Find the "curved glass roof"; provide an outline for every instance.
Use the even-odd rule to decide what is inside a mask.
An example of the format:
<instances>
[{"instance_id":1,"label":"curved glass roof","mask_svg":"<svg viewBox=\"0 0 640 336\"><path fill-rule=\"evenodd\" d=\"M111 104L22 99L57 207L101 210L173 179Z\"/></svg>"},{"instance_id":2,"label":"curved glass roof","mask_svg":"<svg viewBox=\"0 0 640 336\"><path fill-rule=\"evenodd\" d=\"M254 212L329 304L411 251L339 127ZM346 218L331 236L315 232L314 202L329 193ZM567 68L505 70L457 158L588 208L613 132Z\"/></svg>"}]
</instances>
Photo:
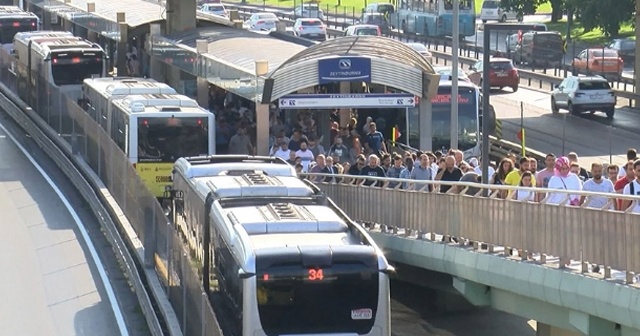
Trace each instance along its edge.
<instances>
[{"instance_id":1,"label":"curved glass roof","mask_svg":"<svg viewBox=\"0 0 640 336\"><path fill-rule=\"evenodd\" d=\"M311 47L304 49L280 65L272 74L277 72L279 69L287 67L300 62L332 56L356 56L375 57L392 61L412 67L421 69L424 72L434 74L433 66L421 55L403 42L385 37L373 36L348 36L328 40Z\"/></svg>"}]
</instances>

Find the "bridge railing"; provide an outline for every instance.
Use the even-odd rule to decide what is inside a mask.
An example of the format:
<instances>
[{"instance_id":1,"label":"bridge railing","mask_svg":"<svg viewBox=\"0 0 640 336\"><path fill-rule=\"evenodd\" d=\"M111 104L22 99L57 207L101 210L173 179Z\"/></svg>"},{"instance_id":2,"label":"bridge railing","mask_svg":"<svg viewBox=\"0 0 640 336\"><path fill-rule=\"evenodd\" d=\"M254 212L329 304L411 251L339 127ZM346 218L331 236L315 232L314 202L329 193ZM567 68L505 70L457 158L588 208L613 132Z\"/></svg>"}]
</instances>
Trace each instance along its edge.
<instances>
[{"instance_id":1,"label":"bridge railing","mask_svg":"<svg viewBox=\"0 0 640 336\"><path fill-rule=\"evenodd\" d=\"M380 225L384 229L399 232L408 237L434 239L435 235L464 238L472 242L481 242L489 245L490 251L495 245L516 249L526 257L526 252L559 257L563 261L575 260L583 262L583 272L587 263L605 266L605 276L610 276L610 269L626 271L626 282L633 282L634 274L640 271L640 215L630 212L640 199L636 196L537 188L520 188L530 192L535 201L516 200L517 188L497 185L484 185L477 183L420 181L363 176L306 174L353 219L360 222ZM585 196L585 200L582 206L566 205L569 195ZM592 199L600 197L606 198L606 206L597 209L588 207ZM617 200L629 200L631 204L626 211L613 210ZM437 192L444 186L450 187L447 193ZM364 185L372 182L376 184L381 183L381 187Z\"/></svg>"}]
</instances>

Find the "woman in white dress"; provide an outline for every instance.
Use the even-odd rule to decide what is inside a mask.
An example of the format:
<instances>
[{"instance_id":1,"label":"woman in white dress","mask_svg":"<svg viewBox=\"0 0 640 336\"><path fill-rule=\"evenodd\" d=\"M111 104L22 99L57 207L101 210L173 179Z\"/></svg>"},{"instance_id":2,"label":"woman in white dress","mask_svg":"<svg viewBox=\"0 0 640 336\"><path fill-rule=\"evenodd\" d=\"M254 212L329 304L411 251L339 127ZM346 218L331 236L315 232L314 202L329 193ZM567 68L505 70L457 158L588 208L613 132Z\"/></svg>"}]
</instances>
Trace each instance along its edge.
<instances>
[{"instance_id":1,"label":"woman in white dress","mask_svg":"<svg viewBox=\"0 0 640 336\"><path fill-rule=\"evenodd\" d=\"M567 157L561 157L556 160L555 169L555 174L549 181L548 188L551 189L567 190L572 191L578 191L582 190L582 182L578 176L570 172L570 163ZM567 193L550 193L547 203L550 204L557 204L572 205L576 206L580 205L580 195L569 195L567 200Z\"/></svg>"}]
</instances>

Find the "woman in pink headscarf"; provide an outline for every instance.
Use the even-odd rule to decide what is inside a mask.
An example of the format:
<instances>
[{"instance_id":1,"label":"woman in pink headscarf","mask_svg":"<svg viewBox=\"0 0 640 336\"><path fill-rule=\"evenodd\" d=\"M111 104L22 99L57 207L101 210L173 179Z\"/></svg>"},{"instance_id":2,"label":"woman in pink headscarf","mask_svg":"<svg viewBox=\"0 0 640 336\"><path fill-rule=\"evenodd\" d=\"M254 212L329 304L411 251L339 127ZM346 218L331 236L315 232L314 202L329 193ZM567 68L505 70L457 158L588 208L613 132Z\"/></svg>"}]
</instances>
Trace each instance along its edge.
<instances>
[{"instance_id":1,"label":"woman in pink headscarf","mask_svg":"<svg viewBox=\"0 0 640 336\"><path fill-rule=\"evenodd\" d=\"M570 172L570 162L567 157L562 156L556 160L555 169L555 174L549 181L548 188L551 189L567 190L571 191L573 190L578 191L582 190L582 182L578 176ZM547 203L552 204L561 204L580 205L580 195L570 195L567 200L567 193L550 193Z\"/></svg>"}]
</instances>

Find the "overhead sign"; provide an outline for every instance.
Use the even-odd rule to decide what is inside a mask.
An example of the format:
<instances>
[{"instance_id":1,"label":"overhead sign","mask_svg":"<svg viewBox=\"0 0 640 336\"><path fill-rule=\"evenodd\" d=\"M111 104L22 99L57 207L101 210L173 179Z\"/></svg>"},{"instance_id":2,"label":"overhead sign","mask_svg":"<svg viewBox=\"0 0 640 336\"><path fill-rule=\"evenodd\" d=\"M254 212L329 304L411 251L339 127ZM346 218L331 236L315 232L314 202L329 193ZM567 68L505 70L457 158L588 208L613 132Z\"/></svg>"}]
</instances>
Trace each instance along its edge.
<instances>
[{"instance_id":1,"label":"overhead sign","mask_svg":"<svg viewBox=\"0 0 640 336\"><path fill-rule=\"evenodd\" d=\"M321 94L317 95L313 94L295 94L284 96L279 99L279 109L323 109L346 108L410 108L416 106L416 97L410 94Z\"/></svg>"},{"instance_id":2,"label":"overhead sign","mask_svg":"<svg viewBox=\"0 0 640 336\"><path fill-rule=\"evenodd\" d=\"M350 82L354 81L371 82L371 59L367 57L346 57L336 57L318 60L318 69L319 83L324 84L334 82L341 82L345 81Z\"/></svg>"}]
</instances>

